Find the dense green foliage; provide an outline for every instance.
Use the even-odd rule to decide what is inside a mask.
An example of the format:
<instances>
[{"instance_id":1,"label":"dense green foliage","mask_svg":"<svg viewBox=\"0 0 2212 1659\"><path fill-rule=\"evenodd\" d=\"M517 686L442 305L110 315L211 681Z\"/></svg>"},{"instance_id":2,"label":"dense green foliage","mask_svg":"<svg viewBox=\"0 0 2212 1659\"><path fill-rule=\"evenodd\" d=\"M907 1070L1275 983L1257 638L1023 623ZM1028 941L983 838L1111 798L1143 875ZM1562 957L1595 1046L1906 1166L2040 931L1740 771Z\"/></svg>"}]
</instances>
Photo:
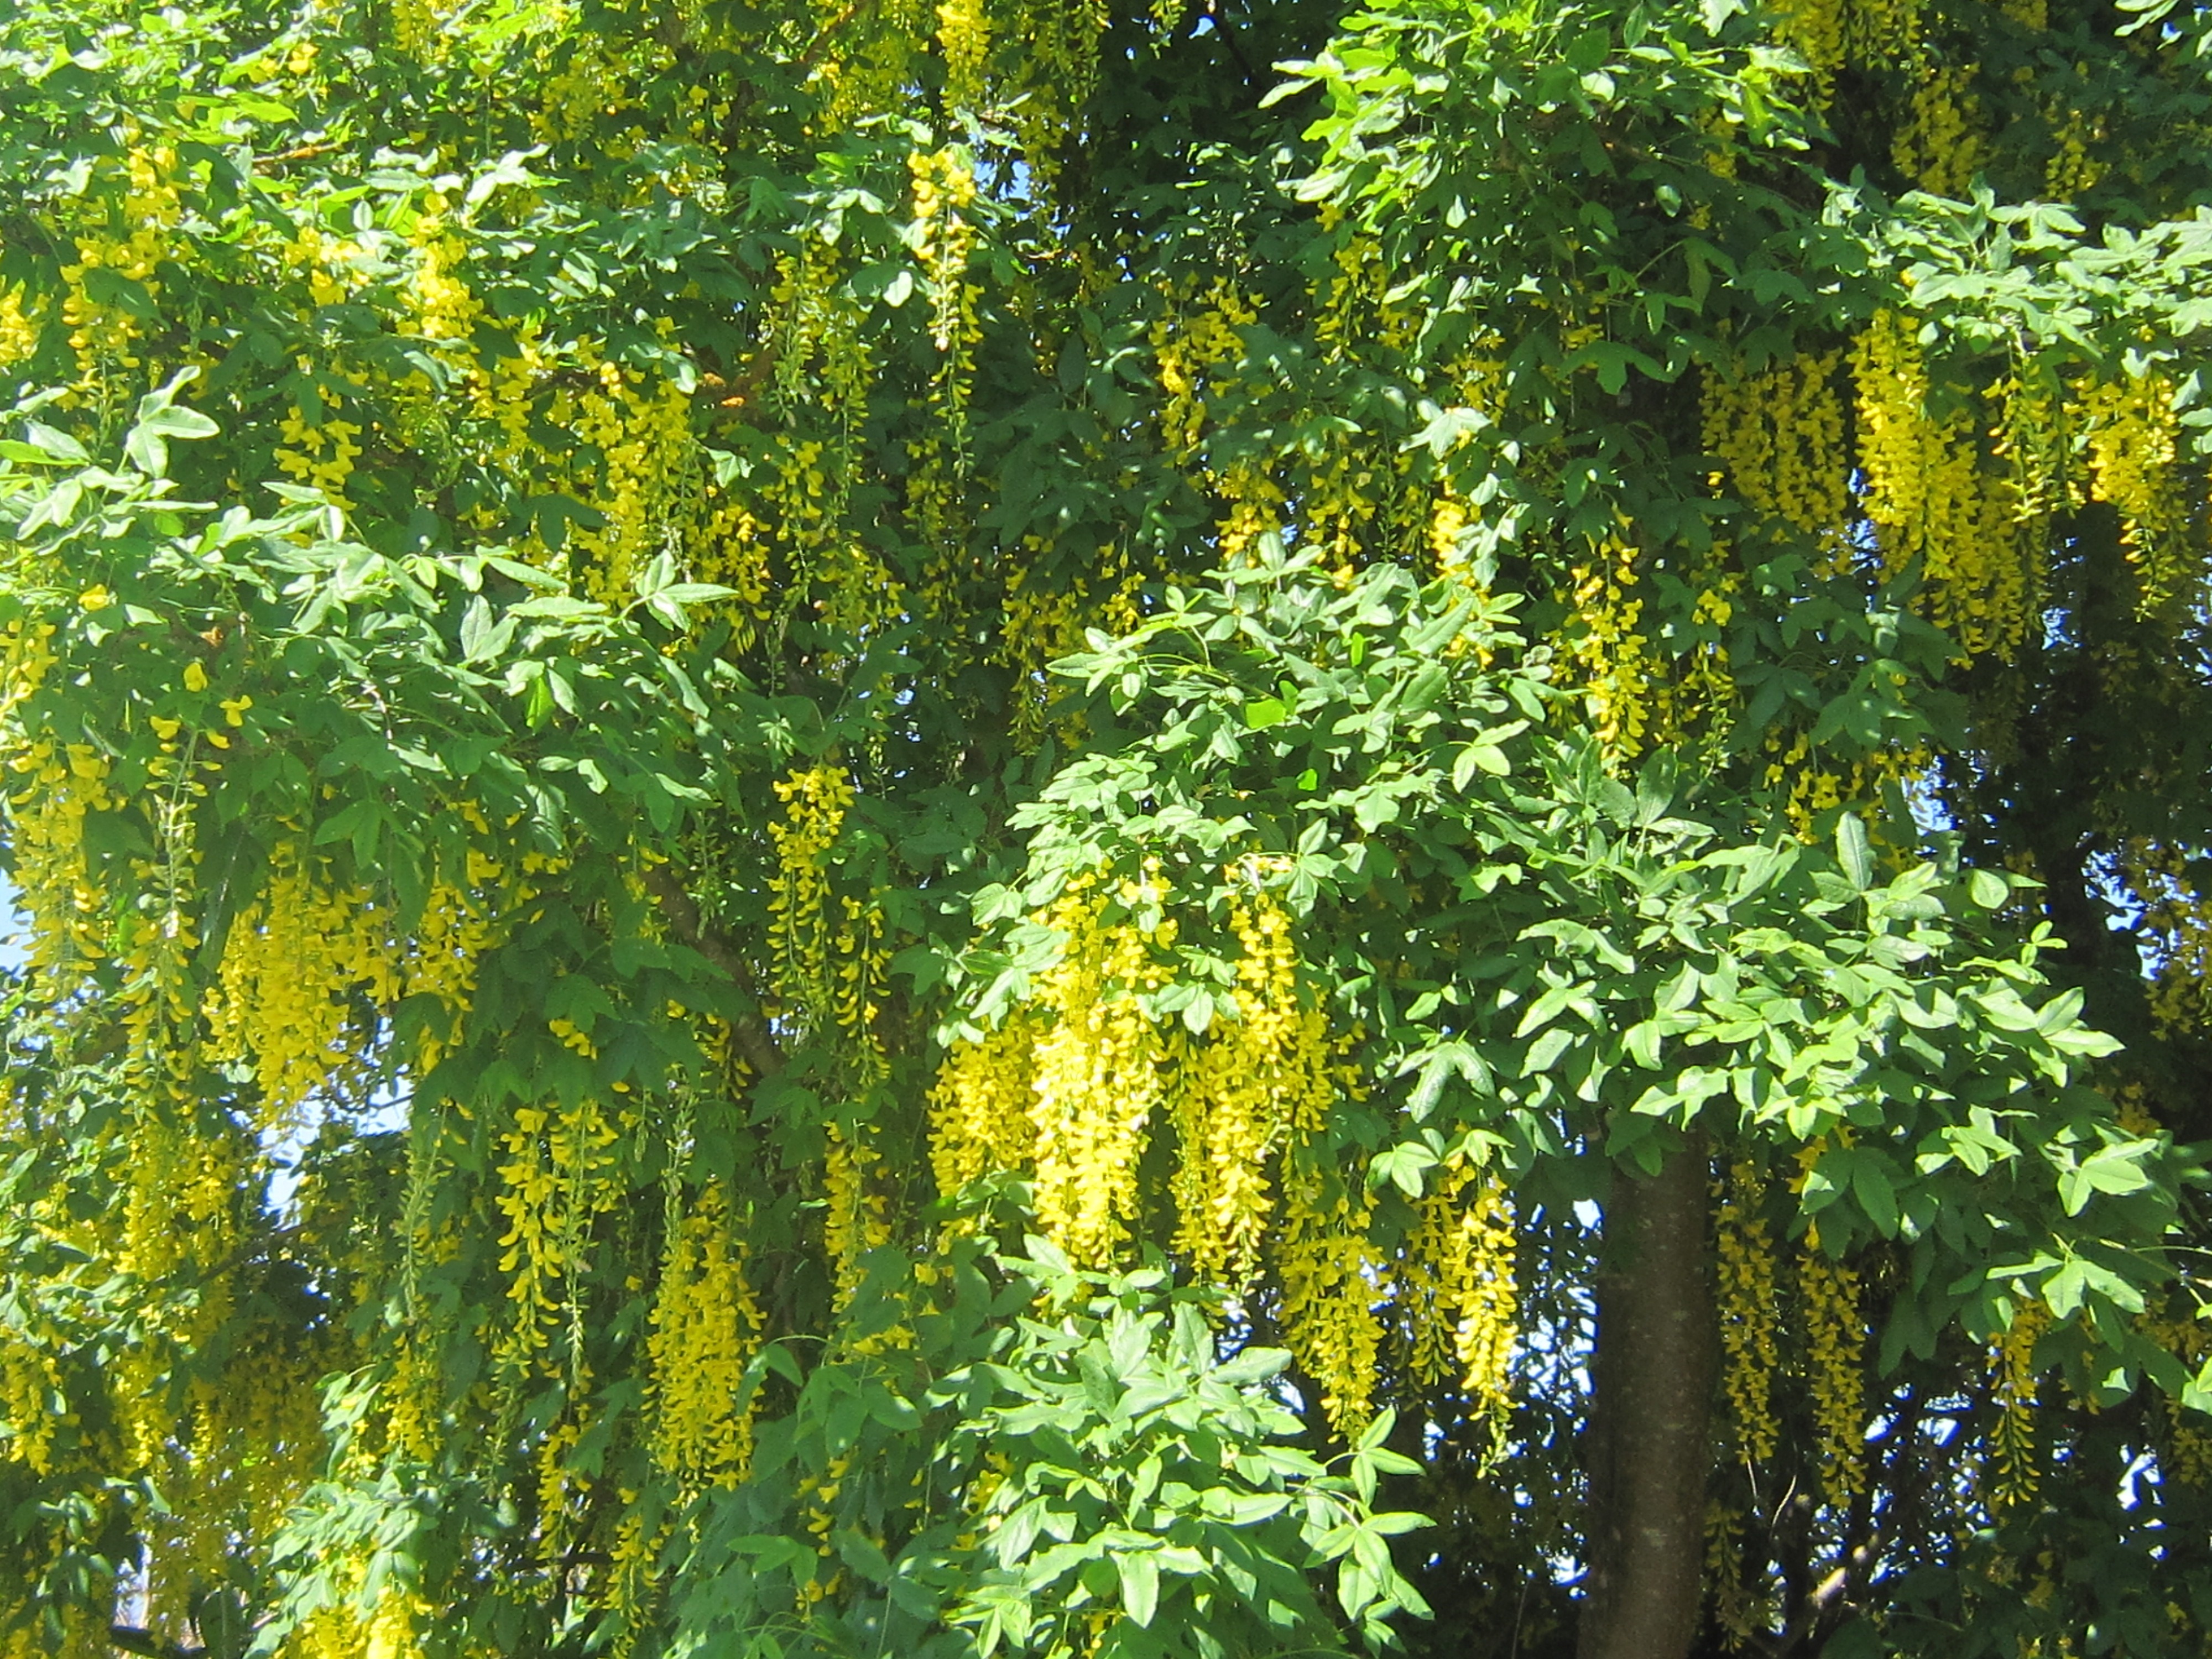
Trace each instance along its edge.
<instances>
[{"instance_id":1,"label":"dense green foliage","mask_svg":"<svg viewBox=\"0 0 2212 1659\"><path fill-rule=\"evenodd\" d=\"M2201 1653L2212 1620L2212 1346L2198 1317L2212 988L2204 281L2212 265L2212 24L2189 9L2015 0L1159 3L1146 13L1040 0L823 6L240 0L163 10L18 0L0 9L0 722L5 866L26 912L0 1145L0 1653L1232 1655L1386 1643L1458 1653ZM1711 1399L1678 1422L1591 1398L1622 1371L1636 1196L1683 1172L1712 1199L1674 1295L1716 1358ZM1711 1485L1639 1557L1634 1443L1673 1439ZM1671 1588L1659 1635L1603 1599L1646 1567Z\"/></svg>"}]
</instances>

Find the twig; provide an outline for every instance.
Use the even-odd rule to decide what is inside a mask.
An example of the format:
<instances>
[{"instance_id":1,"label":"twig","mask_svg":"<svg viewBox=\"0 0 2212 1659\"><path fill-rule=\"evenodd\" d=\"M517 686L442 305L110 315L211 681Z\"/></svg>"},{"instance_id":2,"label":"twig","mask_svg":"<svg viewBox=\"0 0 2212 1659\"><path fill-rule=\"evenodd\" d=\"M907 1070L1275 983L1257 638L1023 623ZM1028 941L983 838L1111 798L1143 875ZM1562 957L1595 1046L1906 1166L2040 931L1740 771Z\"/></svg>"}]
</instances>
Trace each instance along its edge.
<instances>
[{"instance_id":1,"label":"twig","mask_svg":"<svg viewBox=\"0 0 2212 1659\"><path fill-rule=\"evenodd\" d=\"M757 1005L757 998L748 967L729 942L708 926L696 902L670 866L656 866L645 872L644 884L680 939L719 969ZM746 1062L757 1075L765 1078L781 1070L785 1058L764 1024L753 1016L740 1016L732 1023L732 1034Z\"/></svg>"}]
</instances>

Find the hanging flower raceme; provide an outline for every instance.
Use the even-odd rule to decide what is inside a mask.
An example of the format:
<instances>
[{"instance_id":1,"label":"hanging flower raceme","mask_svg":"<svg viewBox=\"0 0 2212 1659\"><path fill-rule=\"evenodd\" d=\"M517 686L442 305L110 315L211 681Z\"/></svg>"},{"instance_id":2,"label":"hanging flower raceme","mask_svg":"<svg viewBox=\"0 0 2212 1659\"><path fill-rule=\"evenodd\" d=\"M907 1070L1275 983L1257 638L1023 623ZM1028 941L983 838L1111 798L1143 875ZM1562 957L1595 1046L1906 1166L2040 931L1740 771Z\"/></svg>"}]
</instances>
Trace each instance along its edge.
<instances>
[{"instance_id":1,"label":"hanging flower raceme","mask_svg":"<svg viewBox=\"0 0 2212 1659\"><path fill-rule=\"evenodd\" d=\"M1978 396L1954 388L1952 407L1939 409L1914 319L1886 311L1874 319L1853 350L1864 513L1875 527L1885 572L1894 575L1916 568L1926 586L1929 614L1970 656L2014 652L2028 635L2041 582L2038 552L2021 537L2021 494L2011 473L1981 453Z\"/></svg>"},{"instance_id":2,"label":"hanging flower raceme","mask_svg":"<svg viewBox=\"0 0 2212 1659\"><path fill-rule=\"evenodd\" d=\"M775 965L775 988L797 1017L816 1030L834 1024L839 987L832 946L836 922L831 913L828 871L842 823L854 799L852 787L842 768L826 764L797 772L773 787L786 809L782 821L769 825L777 866L769 898L769 943Z\"/></svg>"},{"instance_id":3,"label":"hanging flower raceme","mask_svg":"<svg viewBox=\"0 0 2212 1659\"><path fill-rule=\"evenodd\" d=\"M1737 1453L1745 1462L1759 1466L1772 1459L1779 1444L1779 1427L1772 1398L1778 1364L1776 1251L1764 1212L1766 1186L1759 1165L1746 1157L1729 1163L1724 1180L1715 1182L1718 1304L1723 1356L1723 1382Z\"/></svg>"},{"instance_id":4,"label":"hanging flower raceme","mask_svg":"<svg viewBox=\"0 0 2212 1659\"><path fill-rule=\"evenodd\" d=\"M1829 1256L1821 1246L1816 1227L1808 1230L1799 1250L1796 1271L1798 1297L1802 1314L1806 1380L1812 1403L1822 1490L1831 1503L1844 1504L1865 1490L1864 1322L1861 1308L1859 1276L1854 1267Z\"/></svg>"},{"instance_id":5,"label":"hanging flower raceme","mask_svg":"<svg viewBox=\"0 0 2212 1659\"><path fill-rule=\"evenodd\" d=\"M1149 933L1127 915L1109 921L1106 895L1080 886L1048 908L1042 921L1067 936L1060 961L1041 975L1033 1002L1043 1022L1035 1052L1035 1093L1029 1109L1034 1131L1035 1206L1041 1228L1078 1264L1103 1267L1115 1261L1139 1212L1139 1164L1150 1127L1168 1103L1174 1041L1139 1000L1166 981L1159 951L1172 940L1172 921ZM1133 904L1141 897L1133 884L1122 896Z\"/></svg>"},{"instance_id":6,"label":"hanging flower raceme","mask_svg":"<svg viewBox=\"0 0 2212 1659\"><path fill-rule=\"evenodd\" d=\"M1517 1227L1510 1189L1500 1176L1476 1170L1456 1156L1432 1171L1419 1207L1419 1221L1394 1273L1403 1313L1410 1324L1413 1369L1426 1382L1450 1382L1468 1397L1470 1416L1487 1423L1492 1455L1504 1446L1512 1407L1514 1359L1518 1341Z\"/></svg>"},{"instance_id":7,"label":"hanging flower raceme","mask_svg":"<svg viewBox=\"0 0 2212 1659\"><path fill-rule=\"evenodd\" d=\"M1997 1418L1988 1438L1985 1483L1992 1507L2002 1511L2033 1502L2039 1482L2036 1413L2039 1376L2033 1357L2038 1340L2049 1328L2049 1313L2042 1301L2037 1300L2022 1304L1991 1346L1991 1402Z\"/></svg>"},{"instance_id":8,"label":"hanging flower raceme","mask_svg":"<svg viewBox=\"0 0 2212 1659\"><path fill-rule=\"evenodd\" d=\"M657 1466L690 1487L732 1484L742 1477L751 1455L751 1410L738 1403L742 1378L760 1342L765 1320L746 1278L748 1251L724 1182L709 1182L670 1231L647 1340L653 1455Z\"/></svg>"},{"instance_id":9,"label":"hanging flower raceme","mask_svg":"<svg viewBox=\"0 0 2212 1659\"><path fill-rule=\"evenodd\" d=\"M1223 1284L1241 1285L1255 1273L1275 1206L1270 1171L1292 1122L1312 1120L1325 1111L1334 1090L1326 1016L1299 984L1297 957L1289 916L1272 894L1261 893L1233 901L1230 923L1241 947L1235 975L1233 1018L1216 1017L1203 1037L1181 1045L1184 1058L1171 1086L1179 1159L1174 1182L1178 1218L1176 1244L1201 1278Z\"/></svg>"},{"instance_id":10,"label":"hanging flower raceme","mask_svg":"<svg viewBox=\"0 0 2212 1659\"><path fill-rule=\"evenodd\" d=\"M2205 572L2202 514L2191 510L2184 493L2184 477L2177 464L2181 430L2173 390L2160 374L2148 373L2136 378L2092 386L2081 399L2081 424L2085 428L2093 497L2112 506L2121 517L2123 551L2137 574L2139 609L2147 615L2175 603L2197 604Z\"/></svg>"}]
</instances>

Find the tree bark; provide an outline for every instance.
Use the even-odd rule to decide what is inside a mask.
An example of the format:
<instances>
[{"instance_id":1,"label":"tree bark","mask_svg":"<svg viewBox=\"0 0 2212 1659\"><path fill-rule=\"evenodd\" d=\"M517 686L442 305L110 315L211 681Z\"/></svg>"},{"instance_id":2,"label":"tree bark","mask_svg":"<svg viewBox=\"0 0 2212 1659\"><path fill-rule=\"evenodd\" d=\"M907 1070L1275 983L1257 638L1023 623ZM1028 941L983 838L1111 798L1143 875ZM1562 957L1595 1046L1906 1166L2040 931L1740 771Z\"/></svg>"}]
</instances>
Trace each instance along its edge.
<instances>
[{"instance_id":1,"label":"tree bark","mask_svg":"<svg viewBox=\"0 0 2212 1659\"><path fill-rule=\"evenodd\" d=\"M1705 1515L1711 1451L1709 1419L1717 1360L1717 1334L1706 1242L1709 1169L1704 1138L1695 1134L1650 1177L1616 1172L1598 1281L1594 1409L1588 1435L1589 1487L1589 1569L1578 1632L1577 1659L1684 1659L1695 1638L1700 1620Z\"/></svg>"}]
</instances>

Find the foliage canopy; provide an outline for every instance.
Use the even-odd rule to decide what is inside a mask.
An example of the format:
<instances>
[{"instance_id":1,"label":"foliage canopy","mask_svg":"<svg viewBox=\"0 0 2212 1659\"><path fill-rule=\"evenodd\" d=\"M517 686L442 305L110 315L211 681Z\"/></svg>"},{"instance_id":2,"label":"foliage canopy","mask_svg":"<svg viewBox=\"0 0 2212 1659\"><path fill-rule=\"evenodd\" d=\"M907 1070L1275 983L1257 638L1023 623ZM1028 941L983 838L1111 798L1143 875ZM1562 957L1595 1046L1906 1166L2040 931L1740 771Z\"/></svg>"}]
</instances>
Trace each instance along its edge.
<instances>
[{"instance_id":1,"label":"foliage canopy","mask_svg":"<svg viewBox=\"0 0 2212 1659\"><path fill-rule=\"evenodd\" d=\"M1498 1655L2201 1653L2212 1623L2212 1348L2198 1316L2212 966L2205 354L2212 210L2207 20L2166 0L877 0L816 9L707 0L233 0L173 9L21 0L0 10L0 717L6 868L26 913L0 1145L0 1652L341 1656L862 1653L1248 1656L1387 1644Z\"/></svg>"}]
</instances>

